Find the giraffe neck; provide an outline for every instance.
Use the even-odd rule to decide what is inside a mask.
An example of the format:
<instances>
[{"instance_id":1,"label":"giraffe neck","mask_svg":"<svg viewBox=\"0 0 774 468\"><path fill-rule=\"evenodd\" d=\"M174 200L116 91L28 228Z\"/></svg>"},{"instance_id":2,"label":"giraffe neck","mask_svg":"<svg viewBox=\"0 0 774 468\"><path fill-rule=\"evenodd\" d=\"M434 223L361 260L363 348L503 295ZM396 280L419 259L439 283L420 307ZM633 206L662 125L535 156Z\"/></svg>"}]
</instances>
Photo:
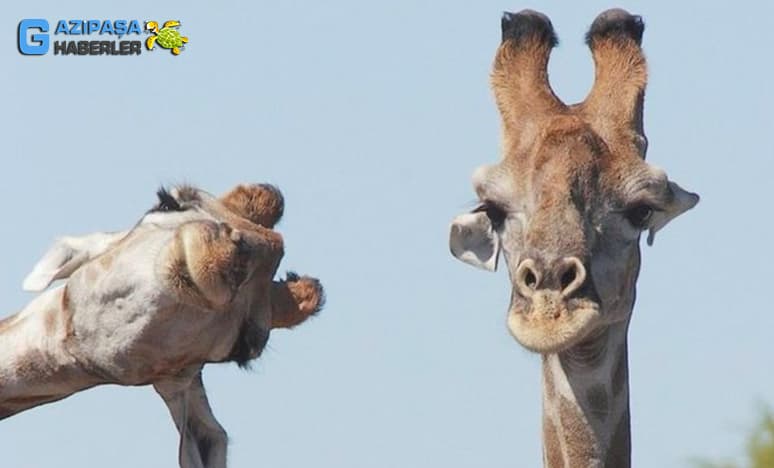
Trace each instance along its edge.
<instances>
[{"instance_id":1,"label":"giraffe neck","mask_svg":"<svg viewBox=\"0 0 774 468\"><path fill-rule=\"evenodd\" d=\"M630 436L627 337L628 322L610 326L586 341L562 353L543 356L543 425L544 467L551 468L628 468L630 464Z\"/></svg>"},{"instance_id":2,"label":"giraffe neck","mask_svg":"<svg viewBox=\"0 0 774 468\"><path fill-rule=\"evenodd\" d=\"M0 420L24 410L63 398L75 392L98 384L100 380L94 376L86 373L64 349L63 343L68 331L67 297L65 288L58 288L44 293L36 298L20 313L0 320Z\"/></svg>"}]
</instances>

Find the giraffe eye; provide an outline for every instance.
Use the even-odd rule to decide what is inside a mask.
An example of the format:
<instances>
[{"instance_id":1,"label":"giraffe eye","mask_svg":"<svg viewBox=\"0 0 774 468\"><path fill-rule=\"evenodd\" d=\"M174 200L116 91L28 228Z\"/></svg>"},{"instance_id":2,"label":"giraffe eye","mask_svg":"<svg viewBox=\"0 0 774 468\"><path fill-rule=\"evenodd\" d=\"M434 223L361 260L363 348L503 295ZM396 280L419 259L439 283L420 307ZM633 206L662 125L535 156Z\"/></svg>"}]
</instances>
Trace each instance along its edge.
<instances>
[{"instance_id":1,"label":"giraffe eye","mask_svg":"<svg viewBox=\"0 0 774 468\"><path fill-rule=\"evenodd\" d=\"M506 212L503 208L492 202L488 201L484 201L479 207L474 210L474 212L483 212L487 215L494 230L497 231L501 229L507 216Z\"/></svg>"},{"instance_id":2,"label":"giraffe eye","mask_svg":"<svg viewBox=\"0 0 774 468\"><path fill-rule=\"evenodd\" d=\"M626 218L634 228L642 230L648 226L653 214L653 208L645 204L641 204L628 209L623 213Z\"/></svg>"},{"instance_id":3,"label":"giraffe eye","mask_svg":"<svg viewBox=\"0 0 774 468\"><path fill-rule=\"evenodd\" d=\"M160 202L151 210L159 212L179 211L184 211L184 209L174 197L166 190L163 188L158 190L157 195Z\"/></svg>"}]
</instances>

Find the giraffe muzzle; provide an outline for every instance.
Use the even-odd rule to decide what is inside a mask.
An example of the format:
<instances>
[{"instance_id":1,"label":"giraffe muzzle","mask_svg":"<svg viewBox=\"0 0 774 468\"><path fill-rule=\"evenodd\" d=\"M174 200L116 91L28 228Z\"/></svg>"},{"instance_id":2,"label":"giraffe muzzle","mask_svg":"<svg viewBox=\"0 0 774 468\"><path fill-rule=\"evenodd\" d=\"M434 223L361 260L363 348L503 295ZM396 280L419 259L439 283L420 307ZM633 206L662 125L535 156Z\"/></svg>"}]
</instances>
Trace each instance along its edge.
<instances>
[{"instance_id":1,"label":"giraffe muzzle","mask_svg":"<svg viewBox=\"0 0 774 468\"><path fill-rule=\"evenodd\" d=\"M525 347L535 352L550 353L563 350L582 340L599 321L600 313L600 306L589 280L587 270L580 259L576 257L566 257L549 262L539 258L529 258L522 261L517 268L514 278L512 299L508 320L508 326L513 336Z\"/></svg>"}]
</instances>

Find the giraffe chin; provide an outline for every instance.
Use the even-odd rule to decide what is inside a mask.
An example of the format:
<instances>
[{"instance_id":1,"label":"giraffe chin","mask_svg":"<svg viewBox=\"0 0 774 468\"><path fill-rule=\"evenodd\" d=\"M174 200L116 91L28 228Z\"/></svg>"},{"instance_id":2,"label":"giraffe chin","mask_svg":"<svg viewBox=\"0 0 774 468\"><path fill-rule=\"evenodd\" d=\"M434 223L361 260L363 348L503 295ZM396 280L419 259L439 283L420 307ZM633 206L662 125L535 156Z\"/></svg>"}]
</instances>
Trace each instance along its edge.
<instances>
[{"instance_id":1,"label":"giraffe chin","mask_svg":"<svg viewBox=\"0 0 774 468\"><path fill-rule=\"evenodd\" d=\"M542 354L550 354L563 351L582 341L600 323L600 312L599 307L595 302L586 300L575 300L569 309L564 303L554 304L550 307L537 307L533 304L523 307L512 308L509 312L507 321L509 330L513 337L523 346L531 351Z\"/></svg>"}]
</instances>

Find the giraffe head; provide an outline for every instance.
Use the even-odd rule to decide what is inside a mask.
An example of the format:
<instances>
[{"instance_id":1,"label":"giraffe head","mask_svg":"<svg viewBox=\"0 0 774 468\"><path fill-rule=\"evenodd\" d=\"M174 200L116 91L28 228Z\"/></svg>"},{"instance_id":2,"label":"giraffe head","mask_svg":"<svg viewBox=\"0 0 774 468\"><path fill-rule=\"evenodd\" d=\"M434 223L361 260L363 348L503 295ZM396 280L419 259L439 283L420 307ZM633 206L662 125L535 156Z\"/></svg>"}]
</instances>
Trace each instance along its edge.
<instances>
[{"instance_id":1,"label":"giraffe head","mask_svg":"<svg viewBox=\"0 0 774 468\"><path fill-rule=\"evenodd\" d=\"M530 350L542 353L562 352L612 323L629 321L640 263L639 240L641 233L648 230L648 244L652 244L655 233L675 217L693 207L700 198L669 180L665 172L644 162L647 145L642 120L646 72L645 59L640 46L644 26L641 19L622 10L608 10L597 17L586 36L596 67L594 86L583 102L567 106L556 97L548 82L547 67L550 51L558 43L549 18L529 9L516 14L505 13L502 20L502 40L495 57L491 81L502 120L504 160L496 164L478 168L473 175L473 186L481 204L474 211L457 217L451 225L450 246L453 255L464 262L493 271L501 254L508 266L512 288L507 324L516 340Z\"/></svg>"},{"instance_id":2,"label":"giraffe head","mask_svg":"<svg viewBox=\"0 0 774 468\"><path fill-rule=\"evenodd\" d=\"M276 282L272 280L283 254L282 236L271 229L283 213L283 198L276 188L266 185L239 186L220 199L190 185L158 190L158 202L128 231L62 238L44 255L24 281L25 290L40 291L57 279L66 279L64 308L73 315L74 326L90 330L110 329L111 342L121 343L132 353L131 362L142 364L156 363L143 371L163 369L163 363L179 368L177 359L233 360L243 366L259 355L268 339L274 316L285 317L282 326L293 327L318 310L322 304L322 288L314 278L292 276L286 281ZM220 338L215 341L200 338L209 335Z\"/></svg>"},{"instance_id":3,"label":"giraffe head","mask_svg":"<svg viewBox=\"0 0 774 468\"><path fill-rule=\"evenodd\" d=\"M260 355L272 328L291 328L301 323L321 309L324 303L324 290L316 278L289 273L284 281L272 280L283 254L282 236L272 229L283 214L284 200L278 189L270 185L239 185L219 199L190 185L158 190L158 201L130 230L113 233L100 232L78 237L61 237L35 266L23 283L26 290L41 291L58 279L66 280L63 306L82 326L92 331L107 328L117 341L132 342L130 349L159 354L159 348L174 348L176 353L213 361L232 360L243 366ZM152 359L145 362L158 362L156 354Z\"/></svg>"}]
</instances>

